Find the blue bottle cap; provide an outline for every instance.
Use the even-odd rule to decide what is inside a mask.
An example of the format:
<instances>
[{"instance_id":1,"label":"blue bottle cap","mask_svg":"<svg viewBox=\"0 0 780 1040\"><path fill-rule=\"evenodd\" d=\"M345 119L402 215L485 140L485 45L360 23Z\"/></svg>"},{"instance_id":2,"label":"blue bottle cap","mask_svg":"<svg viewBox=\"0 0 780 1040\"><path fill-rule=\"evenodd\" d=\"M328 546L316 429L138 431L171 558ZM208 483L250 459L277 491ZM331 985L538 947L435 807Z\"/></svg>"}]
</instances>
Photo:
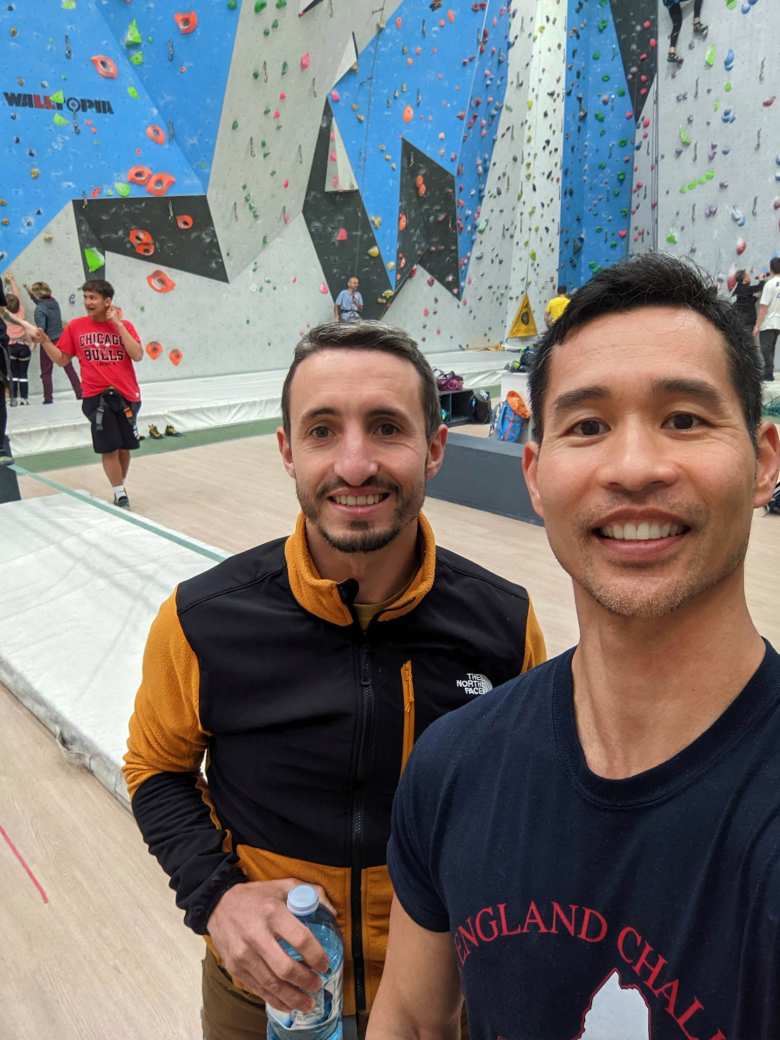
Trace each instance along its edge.
<instances>
[{"instance_id":1,"label":"blue bottle cap","mask_svg":"<svg viewBox=\"0 0 780 1040\"><path fill-rule=\"evenodd\" d=\"M301 917L312 913L318 909L319 903L319 898L313 887L309 885L303 884L295 887L288 893L287 900L287 906L288 910L297 916Z\"/></svg>"}]
</instances>

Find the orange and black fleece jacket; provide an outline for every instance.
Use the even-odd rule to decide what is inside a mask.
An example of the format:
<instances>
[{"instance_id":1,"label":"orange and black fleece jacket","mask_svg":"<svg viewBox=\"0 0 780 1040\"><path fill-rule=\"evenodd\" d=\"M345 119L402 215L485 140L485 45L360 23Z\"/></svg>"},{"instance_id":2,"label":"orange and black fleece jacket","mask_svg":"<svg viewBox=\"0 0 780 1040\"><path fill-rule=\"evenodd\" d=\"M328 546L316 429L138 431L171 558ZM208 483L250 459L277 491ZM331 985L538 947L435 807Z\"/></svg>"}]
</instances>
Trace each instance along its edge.
<instances>
[{"instance_id":1,"label":"orange and black fleece jacket","mask_svg":"<svg viewBox=\"0 0 780 1040\"><path fill-rule=\"evenodd\" d=\"M385 956L391 892L385 860L393 795L414 741L432 721L546 659L544 642L525 590L436 545L428 522L420 517L420 568L405 592L362 629L351 607L358 587L352 579L339 584L319 577L309 554L302 517L293 535L244 552L179 585L162 607L150 630L123 769L134 813L148 847L169 876L187 926L205 935L209 917L221 895L235 883L293 877L323 886L337 910L345 942L345 1014L368 1008L376 993Z\"/></svg>"}]
</instances>

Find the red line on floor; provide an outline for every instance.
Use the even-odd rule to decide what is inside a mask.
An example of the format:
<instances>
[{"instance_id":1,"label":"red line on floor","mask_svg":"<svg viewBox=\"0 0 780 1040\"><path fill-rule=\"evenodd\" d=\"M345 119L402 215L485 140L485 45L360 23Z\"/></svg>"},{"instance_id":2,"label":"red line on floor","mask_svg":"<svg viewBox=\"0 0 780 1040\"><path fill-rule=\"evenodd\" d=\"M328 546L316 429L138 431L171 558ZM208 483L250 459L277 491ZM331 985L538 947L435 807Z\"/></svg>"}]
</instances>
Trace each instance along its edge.
<instances>
[{"instance_id":1,"label":"red line on floor","mask_svg":"<svg viewBox=\"0 0 780 1040\"><path fill-rule=\"evenodd\" d=\"M18 860L25 871L39 892L42 898L44 903L48 903L48 897L43 887L38 880L29 866L16 847L5 829L0 824L0 833L5 840L14 855Z\"/></svg>"}]
</instances>

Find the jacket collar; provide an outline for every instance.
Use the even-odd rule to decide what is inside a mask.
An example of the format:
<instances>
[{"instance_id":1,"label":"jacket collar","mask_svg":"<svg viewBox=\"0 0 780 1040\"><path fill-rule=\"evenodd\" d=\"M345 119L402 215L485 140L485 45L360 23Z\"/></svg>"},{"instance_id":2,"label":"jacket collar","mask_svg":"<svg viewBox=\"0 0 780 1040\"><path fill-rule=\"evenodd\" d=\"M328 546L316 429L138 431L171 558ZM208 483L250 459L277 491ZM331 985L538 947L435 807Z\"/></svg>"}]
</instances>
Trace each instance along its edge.
<instances>
[{"instance_id":1,"label":"jacket collar","mask_svg":"<svg viewBox=\"0 0 780 1040\"><path fill-rule=\"evenodd\" d=\"M342 598L339 583L319 576L310 552L306 536L305 519L301 512L298 517L294 531L285 544L285 554L288 576L293 596L302 608L326 621L343 626L351 625L354 620L352 612ZM433 585L436 565L436 545L432 529L424 514L419 514L418 527L421 550L421 563L411 583L402 594L379 614L376 620L385 621L400 617L416 608Z\"/></svg>"}]
</instances>

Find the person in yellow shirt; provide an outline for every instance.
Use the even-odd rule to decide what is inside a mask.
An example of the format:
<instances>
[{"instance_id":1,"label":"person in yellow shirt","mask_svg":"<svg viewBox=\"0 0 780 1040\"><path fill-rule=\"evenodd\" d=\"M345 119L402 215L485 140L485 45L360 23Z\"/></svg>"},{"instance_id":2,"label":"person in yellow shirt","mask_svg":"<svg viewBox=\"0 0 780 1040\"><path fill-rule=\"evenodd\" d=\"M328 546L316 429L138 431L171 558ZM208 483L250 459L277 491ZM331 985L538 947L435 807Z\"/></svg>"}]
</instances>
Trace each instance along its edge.
<instances>
[{"instance_id":1,"label":"person in yellow shirt","mask_svg":"<svg viewBox=\"0 0 780 1040\"><path fill-rule=\"evenodd\" d=\"M570 301L566 291L566 286L562 284L557 287L557 294L549 301L545 310L545 323L548 328L558 320L565 310Z\"/></svg>"}]
</instances>

